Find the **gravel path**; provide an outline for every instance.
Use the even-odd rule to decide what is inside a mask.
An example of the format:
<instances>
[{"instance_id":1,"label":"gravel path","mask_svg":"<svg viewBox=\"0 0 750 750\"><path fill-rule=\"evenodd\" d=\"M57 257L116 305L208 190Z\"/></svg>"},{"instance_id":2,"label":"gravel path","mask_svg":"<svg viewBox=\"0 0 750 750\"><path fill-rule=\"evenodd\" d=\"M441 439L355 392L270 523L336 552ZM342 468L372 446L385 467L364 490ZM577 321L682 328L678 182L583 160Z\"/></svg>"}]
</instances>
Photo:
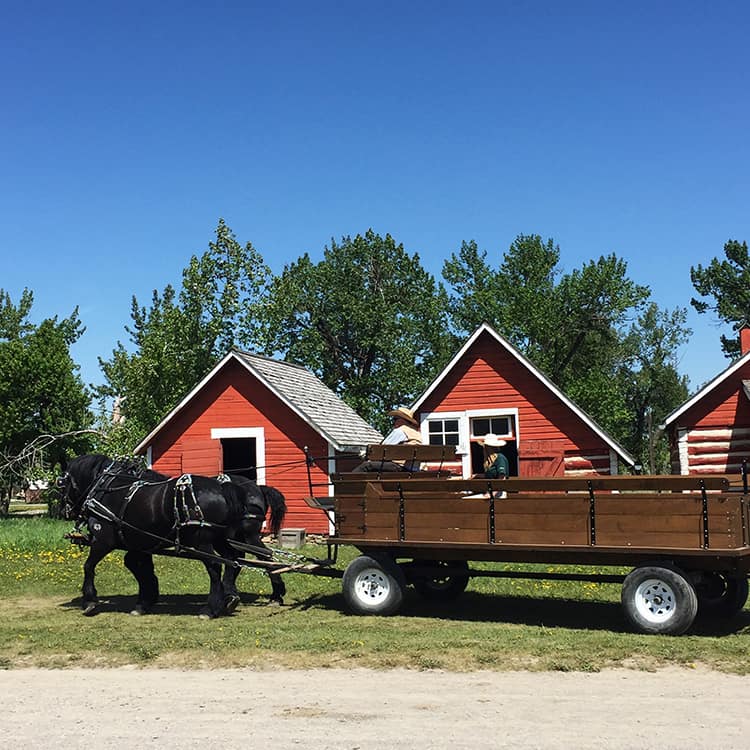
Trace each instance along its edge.
<instances>
[{"instance_id":1,"label":"gravel path","mask_svg":"<svg viewBox=\"0 0 750 750\"><path fill-rule=\"evenodd\" d=\"M407 671L331 670L277 671L231 670L193 671L125 668L121 669L9 670L0 672L3 720L0 726L0 748L119 748L181 748L308 748L312 750L385 750L513 748L639 749L746 750L750 735L750 679L702 670L670 669L651 673L617 670L592 674L574 673L480 672L464 674Z\"/></svg>"}]
</instances>

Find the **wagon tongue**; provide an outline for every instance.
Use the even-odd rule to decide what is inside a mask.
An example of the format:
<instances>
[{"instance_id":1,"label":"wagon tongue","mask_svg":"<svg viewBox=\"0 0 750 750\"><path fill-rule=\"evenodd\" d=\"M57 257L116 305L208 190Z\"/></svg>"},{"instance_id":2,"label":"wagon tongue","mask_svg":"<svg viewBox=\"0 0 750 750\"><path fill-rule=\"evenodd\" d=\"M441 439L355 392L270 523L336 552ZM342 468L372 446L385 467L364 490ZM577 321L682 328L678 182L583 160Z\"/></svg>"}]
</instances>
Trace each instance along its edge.
<instances>
[{"instance_id":1,"label":"wagon tongue","mask_svg":"<svg viewBox=\"0 0 750 750\"><path fill-rule=\"evenodd\" d=\"M227 540L229 545L235 549L245 552L248 552L264 559L271 559L272 553L268 548L251 545L234 540Z\"/></svg>"}]
</instances>

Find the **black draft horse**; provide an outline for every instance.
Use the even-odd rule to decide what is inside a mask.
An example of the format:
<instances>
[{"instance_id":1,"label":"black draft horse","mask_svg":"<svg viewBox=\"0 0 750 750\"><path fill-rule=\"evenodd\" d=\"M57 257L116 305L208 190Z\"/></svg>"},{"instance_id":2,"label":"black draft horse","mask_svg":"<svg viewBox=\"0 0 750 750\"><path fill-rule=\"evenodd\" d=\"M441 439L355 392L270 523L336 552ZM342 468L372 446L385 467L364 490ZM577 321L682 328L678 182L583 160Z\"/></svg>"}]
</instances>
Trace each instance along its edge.
<instances>
[{"instance_id":1,"label":"black draft horse","mask_svg":"<svg viewBox=\"0 0 750 750\"><path fill-rule=\"evenodd\" d=\"M227 480L244 495L247 510L239 530L234 530L230 538L255 548L252 553L260 559L270 559L271 553L263 542L261 536L265 519L269 515L270 531L273 536L278 537L287 509L285 499L282 493L274 487L256 484L254 481L239 475L220 475L219 481L226 482ZM227 565L222 580L225 591L231 597L240 597L235 584L242 567ZM282 604L287 589L280 575L271 571L267 571L272 587L271 602Z\"/></svg>"},{"instance_id":2,"label":"black draft horse","mask_svg":"<svg viewBox=\"0 0 750 750\"><path fill-rule=\"evenodd\" d=\"M227 589L221 575L222 563L217 556L234 561L241 555L228 544L229 539L244 540L257 523L257 511L250 507L247 491L232 483L195 475L173 478L148 470L142 470L135 461L114 461L102 454L89 454L72 460L60 482L65 517L76 519L79 528L86 526L90 553L85 563L82 591L83 614L95 614L98 601L94 580L96 564L117 547L126 551L124 563L138 581L138 598L133 614L149 612L159 597L158 580L154 571L152 553L172 550L203 562L210 578L210 590L205 614L211 618L232 612L240 601L234 583L240 568L225 575Z\"/></svg>"}]
</instances>

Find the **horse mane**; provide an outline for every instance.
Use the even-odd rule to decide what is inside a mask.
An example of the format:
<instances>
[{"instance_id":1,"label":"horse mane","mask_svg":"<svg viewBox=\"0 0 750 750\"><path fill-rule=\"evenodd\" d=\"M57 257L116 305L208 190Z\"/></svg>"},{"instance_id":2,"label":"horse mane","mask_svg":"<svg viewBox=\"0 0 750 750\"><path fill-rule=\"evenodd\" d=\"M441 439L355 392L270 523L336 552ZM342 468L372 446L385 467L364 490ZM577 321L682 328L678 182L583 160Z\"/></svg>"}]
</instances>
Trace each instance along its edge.
<instances>
[{"instance_id":1,"label":"horse mane","mask_svg":"<svg viewBox=\"0 0 750 750\"><path fill-rule=\"evenodd\" d=\"M221 492L227 503L228 513L230 518L236 520L240 519L244 516L248 509L248 505L246 491L242 486L236 484L232 481L228 482L220 482Z\"/></svg>"},{"instance_id":2,"label":"horse mane","mask_svg":"<svg viewBox=\"0 0 750 750\"><path fill-rule=\"evenodd\" d=\"M104 454L85 454L69 460L65 468L65 472L74 479L79 491L85 491L113 460Z\"/></svg>"}]
</instances>

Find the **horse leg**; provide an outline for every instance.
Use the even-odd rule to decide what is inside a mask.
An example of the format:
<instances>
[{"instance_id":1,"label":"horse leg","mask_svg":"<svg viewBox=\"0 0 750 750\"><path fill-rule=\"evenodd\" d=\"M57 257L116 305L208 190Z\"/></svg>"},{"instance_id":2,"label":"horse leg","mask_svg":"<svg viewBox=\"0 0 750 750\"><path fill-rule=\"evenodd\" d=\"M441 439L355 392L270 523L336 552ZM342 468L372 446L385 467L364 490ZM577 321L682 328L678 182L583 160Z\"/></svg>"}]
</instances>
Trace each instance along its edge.
<instances>
[{"instance_id":1,"label":"horse leg","mask_svg":"<svg viewBox=\"0 0 750 750\"><path fill-rule=\"evenodd\" d=\"M210 579L210 588L207 606L200 615L212 619L221 615L225 609L225 605L222 582L222 564L206 558L203 562ZM210 552L212 551L210 547L203 551Z\"/></svg>"},{"instance_id":2,"label":"horse leg","mask_svg":"<svg viewBox=\"0 0 750 750\"><path fill-rule=\"evenodd\" d=\"M269 572L268 574L272 587L272 593L270 599L271 603L283 604L283 598L286 593L286 587L281 575L277 573Z\"/></svg>"},{"instance_id":3,"label":"horse leg","mask_svg":"<svg viewBox=\"0 0 750 750\"><path fill-rule=\"evenodd\" d=\"M111 551L112 547L98 543L96 539L92 543L86 562L84 564L84 576L82 588L82 609L84 615L89 616L95 614L98 601L97 591L95 587L95 569L98 563Z\"/></svg>"},{"instance_id":4,"label":"horse leg","mask_svg":"<svg viewBox=\"0 0 750 750\"><path fill-rule=\"evenodd\" d=\"M286 586L280 574L268 571L268 575L272 588L272 592L270 598L270 603L283 605L283 598L286 593ZM252 545L265 549L269 549L263 542L258 531L251 542ZM271 559L272 555L270 549L266 559ZM263 559L264 556L259 554L257 559Z\"/></svg>"},{"instance_id":5,"label":"horse leg","mask_svg":"<svg viewBox=\"0 0 750 750\"><path fill-rule=\"evenodd\" d=\"M153 556L149 553L131 550L125 554L124 562L137 581L139 588L137 602L130 614L139 615L148 613L158 600L159 594L159 583L154 571Z\"/></svg>"},{"instance_id":6,"label":"horse leg","mask_svg":"<svg viewBox=\"0 0 750 750\"><path fill-rule=\"evenodd\" d=\"M241 566L225 565L222 580L222 586L224 598L224 614L232 614L240 602L240 596L236 585L236 581L241 571ZM242 555L231 558L236 559Z\"/></svg>"}]
</instances>

